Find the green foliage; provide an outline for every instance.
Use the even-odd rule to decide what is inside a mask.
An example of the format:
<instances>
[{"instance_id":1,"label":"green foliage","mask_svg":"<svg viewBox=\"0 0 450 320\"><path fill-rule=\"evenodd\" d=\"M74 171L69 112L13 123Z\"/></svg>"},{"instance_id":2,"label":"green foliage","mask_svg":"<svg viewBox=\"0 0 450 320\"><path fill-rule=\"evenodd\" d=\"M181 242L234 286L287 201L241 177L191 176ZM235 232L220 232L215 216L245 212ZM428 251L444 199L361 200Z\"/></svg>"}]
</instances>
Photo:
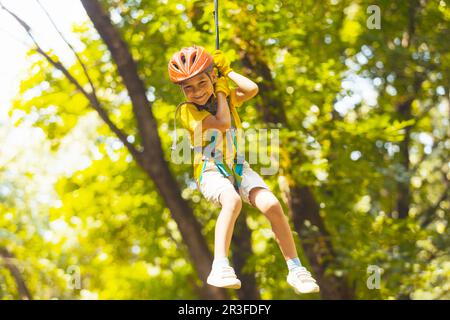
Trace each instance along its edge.
<instances>
[{"instance_id":1,"label":"green foliage","mask_svg":"<svg viewBox=\"0 0 450 320\"><path fill-rule=\"evenodd\" d=\"M447 1L417 1L414 17L410 14L415 1L376 1L381 11L381 29L369 29L366 24L368 16L366 9L373 1L269 1L257 4L253 1L222 1L220 8L221 48L231 60L234 70L250 77L263 87L267 81L241 62L245 52L258 56L258 63L267 66L273 85L269 94L281 103L269 108L281 108L286 114L289 126L280 128L280 168L292 170L291 183L309 186L313 191L337 254L326 272L343 278L354 288L356 297L366 299L394 299L403 298L448 299L450 281L448 217L449 144L448 129L450 57L449 43L450 5ZM54 185L59 203L34 209L32 205L33 192L21 193L23 185L40 183L35 177L17 176L10 181L6 179L6 170L0 167L0 247L7 247L15 255L34 298L189 299L198 297L198 279L180 234L155 186L139 168L106 125L97 127L94 145L94 153L85 169L58 178ZM184 98L179 88L170 83L167 74L167 60L181 47L198 44L214 50L213 1L162 1L102 0L137 62L139 73L145 83L168 163L182 191L182 195L193 207L211 251L213 247L215 220L220 210L202 199L192 180L191 165L175 165L169 161L173 113L177 104ZM66 137L93 112L87 101L74 86L35 52L30 50L30 68L11 110L19 126L32 115L33 125L42 129L56 152ZM73 28L85 48L79 52L85 62L102 103L114 122L139 145L140 141L130 100L109 53L89 22ZM248 225L252 231L253 256L247 261L246 269L255 273L262 299L299 299L285 284L285 265L267 220L253 209L246 208ZM260 95L239 109L241 117L252 128L263 128L261 107L268 103ZM18 299L14 280L6 269L0 267L0 299ZM408 185L411 194L408 217L399 220L396 202L402 192L398 187ZM380 290L369 290L366 284L370 264L383 268ZM74 290L69 287L71 265L81 270L81 287ZM79 64L71 64L69 70L88 89L88 83ZM276 176L267 176L266 180L278 196L282 193ZM303 235L295 235L299 250ZM404 163L405 149L409 154L408 167ZM2 193L2 186L7 186L13 193ZM300 250L302 263L308 263ZM376 99L365 96L372 91Z\"/></svg>"}]
</instances>

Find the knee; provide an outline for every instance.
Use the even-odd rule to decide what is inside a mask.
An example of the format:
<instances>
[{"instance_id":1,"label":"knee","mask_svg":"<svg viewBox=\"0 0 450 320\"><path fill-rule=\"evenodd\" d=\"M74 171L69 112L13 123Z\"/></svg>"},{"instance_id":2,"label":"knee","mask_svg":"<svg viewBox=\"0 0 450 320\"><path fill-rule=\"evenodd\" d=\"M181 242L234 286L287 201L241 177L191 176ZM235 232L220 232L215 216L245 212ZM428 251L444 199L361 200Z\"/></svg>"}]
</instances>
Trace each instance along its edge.
<instances>
[{"instance_id":1,"label":"knee","mask_svg":"<svg viewBox=\"0 0 450 320\"><path fill-rule=\"evenodd\" d=\"M263 213L268 216L269 215L275 217L280 216L284 216L283 210L281 205L278 199L273 195L272 195L268 197L267 198L262 209Z\"/></svg>"},{"instance_id":2,"label":"knee","mask_svg":"<svg viewBox=\"0 0 450 320\"><path fill-rule=\"evenodd\" d=\"M230 201L225 205L227 206L235 212L239 213L242 208L242 201L239 195L237 193L232 197L228 199Z\"/></svg>"},{"instance_id":3,"label":"knee","mask_svg":"<svg viewBox=\"0 0 450 320\"><path fill-rule=\"evenodd\" d=\"M226 196L221 199L221 202L222 208L225 208L234 213L238 215L241 210L242 206L242 201L239 195L236 192L234 193Z\"/></svg>"}]
</instances>

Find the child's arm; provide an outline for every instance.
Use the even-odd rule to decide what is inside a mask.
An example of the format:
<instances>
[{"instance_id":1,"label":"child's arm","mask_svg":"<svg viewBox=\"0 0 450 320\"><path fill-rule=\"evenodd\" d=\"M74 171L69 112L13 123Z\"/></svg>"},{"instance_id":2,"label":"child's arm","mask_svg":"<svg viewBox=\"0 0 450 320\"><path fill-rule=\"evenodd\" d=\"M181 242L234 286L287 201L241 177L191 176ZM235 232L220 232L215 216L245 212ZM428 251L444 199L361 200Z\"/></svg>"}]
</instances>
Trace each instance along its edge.
<instances>
[{"instance_id":1,"label":"child's arm","mask_svg":"<svg viewBox=\"0 0 450 320\"><path fill-rule=\"evenodd\" d=\"M236 97L238 104L242 103L254 97L258 92L258 87L256 83L244 76L240 74L233 71L230 71L227 76L239 87L237 88L236 89Z\"/></svg>"},{"instance_id":2,"label":"child's arm","mask_svg":"<svg viewBox=\"0 0 450 320\"><path fill-rule=\"evenodd\" d=\"M212 128L220 130L218 131L224 132L231 127L231 118L228 104L226 98L230 93L226 78L219 78L215 85L215 90L217 97L217 111L215 115L210 115L202 121L202 130L206 130Z\"/></svg>"},{"instance_id":3,"label":"child's arm","mask_svg":"<svg viewBox=\"0 0 450 320\"><path fill-rule=\"evenodd\" d=\"M238 105L250 99L255 96L258 92L258 85L246 77L234 72L230 65L230 63L222 51L216 50L213 54L214 62L216 66L223 75L229 77L238 87L236 90L236 98Z\"/></svg>"}]
</instances>

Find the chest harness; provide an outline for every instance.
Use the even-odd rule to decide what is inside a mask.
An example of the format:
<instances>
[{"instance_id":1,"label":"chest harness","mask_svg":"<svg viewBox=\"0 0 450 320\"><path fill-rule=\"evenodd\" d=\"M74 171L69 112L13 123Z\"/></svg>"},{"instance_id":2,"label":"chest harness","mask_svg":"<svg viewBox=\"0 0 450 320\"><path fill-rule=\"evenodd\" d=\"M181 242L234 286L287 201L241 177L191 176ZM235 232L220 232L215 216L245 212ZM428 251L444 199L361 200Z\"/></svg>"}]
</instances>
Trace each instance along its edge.
<instances>
[{"instance_id":1,"label":"chest harness","mask_svg":"<svg viewBox=\"0 0 450 320\"><path fill-rule=\"evenodd\" d=\"M203 173L209 160L212 158L219 172L225 177L232 181L234 188L238 191L242 181L243 165L243 156L239 154L237 138L235 130L236 129L235 120L232 113L230 113L232 121L231 130L227 130L226 134L227 142L231 139L235 148L235 153L232 166L230 167L227 163L223 161L223 155L219 154L216 149L216 143L218 131L214 130L211 137L211 144L207 147L195 147L191 145L191 149L196 153L202 153L202 167L198 179L198 186L201 185ZM176 120L180 107L185 104L193 104L200 111L205 110L214 115L217 113L217 102L213 94L204 107L191 102L183 102L178 105L175 113L174 122L174 130L173 143L171 149L176 150L177 133L176 135Z\"/></svg>"}]
</instances>

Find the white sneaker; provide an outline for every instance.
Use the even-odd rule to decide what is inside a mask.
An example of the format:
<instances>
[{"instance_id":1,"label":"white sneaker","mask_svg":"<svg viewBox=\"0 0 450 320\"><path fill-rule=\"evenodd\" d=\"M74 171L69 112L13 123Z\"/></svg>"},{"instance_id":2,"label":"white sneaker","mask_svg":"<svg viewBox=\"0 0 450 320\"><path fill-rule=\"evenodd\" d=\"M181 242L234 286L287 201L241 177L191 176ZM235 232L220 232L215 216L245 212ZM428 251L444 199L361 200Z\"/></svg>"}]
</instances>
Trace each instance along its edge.
<instances>
[{"instance_id":1,"label":"white sneaker","mask_svg":"<svg viewBox=\"0 0 450 320\"><path fill-rule=\"evenodd\" d=\"M210 274L207 279L207 284L218 287L226 288L239 289L241 286L241 281L237 277L234 270L231 266L224 266L212 269Z\"/></svg>"},{"instance_id":2,"label":"white sneaker","mask_svg":"<svg viewBox=\"0 0 450 320\"><path fill-rule=\"evenodd\" d=\"M299 267L290 272L287 277L287 281L294 289L297 294L304 293L312 293L320 291L319 287L316 282L316 281L307 270L307 269L303 267Z\"/></svg>"}]
</instances>

